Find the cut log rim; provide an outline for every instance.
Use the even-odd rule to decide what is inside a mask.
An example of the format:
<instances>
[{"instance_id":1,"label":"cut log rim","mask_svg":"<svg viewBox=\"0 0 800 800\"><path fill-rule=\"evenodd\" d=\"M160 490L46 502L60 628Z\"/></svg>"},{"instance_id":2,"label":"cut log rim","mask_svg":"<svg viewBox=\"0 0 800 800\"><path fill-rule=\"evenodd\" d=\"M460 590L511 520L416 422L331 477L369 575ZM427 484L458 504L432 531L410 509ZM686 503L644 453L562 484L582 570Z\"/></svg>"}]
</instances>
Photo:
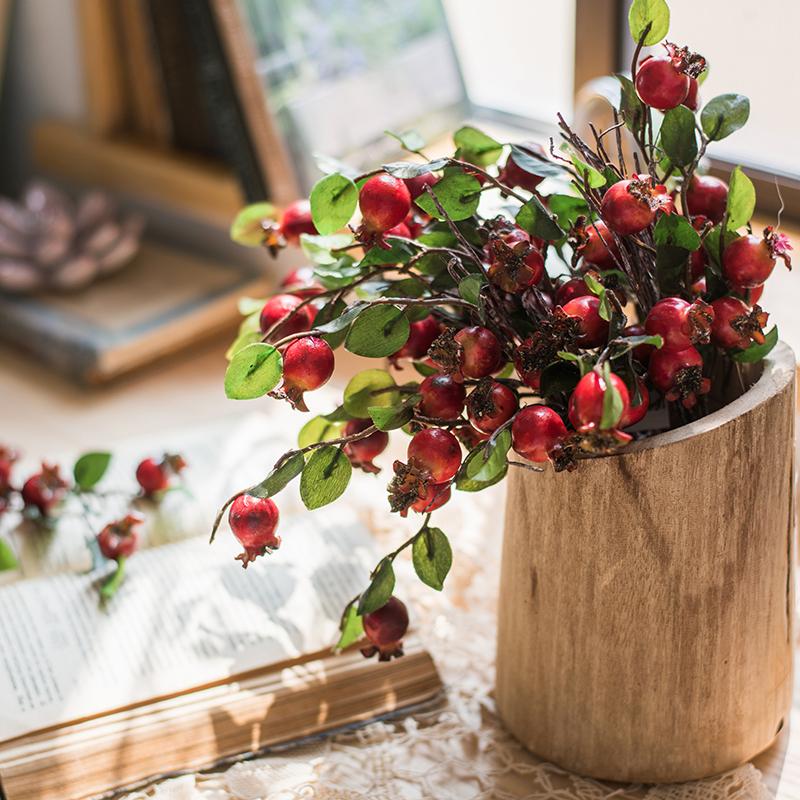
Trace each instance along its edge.
<instances>
[{"instance_id":1,"label":"cut log rim","mask_svg":"<svg viewBox=\"0 0 800 800\"><path fill-rule=\"evenodd\" d=\"M733 421L737 418L752 411L778 394L795 378L796 362L794 353L790 346L781 340L764 360L762 374L747 391L718 410L690 423L634 442L621 451L599 458L616 458L650 449L667 447L707 433Z\"/></svg>"}]
</instances>

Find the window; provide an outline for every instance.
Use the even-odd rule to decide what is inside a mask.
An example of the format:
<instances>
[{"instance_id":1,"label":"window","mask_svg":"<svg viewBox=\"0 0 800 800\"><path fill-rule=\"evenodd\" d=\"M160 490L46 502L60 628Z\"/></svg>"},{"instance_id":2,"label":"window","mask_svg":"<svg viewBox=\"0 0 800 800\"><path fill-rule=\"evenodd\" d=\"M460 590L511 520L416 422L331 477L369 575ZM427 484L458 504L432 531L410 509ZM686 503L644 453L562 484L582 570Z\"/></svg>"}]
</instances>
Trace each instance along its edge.
<instances>
[{"instance_id":1,"label":"window","mask_svg":"<svg viewBox=\"0 0 800 800\"><path fill-rule=\"evenodd\" d=\"M356 166L378 162L392 145L383 134L384 130L403 131L414 126L427 135L437 135L467 114L464 89L440 0L407 0L401 4L388 0L350 0L341 3L328 0L240 0L256 51L256 71L264 84L303 183L309 188L319 176L312 157L319 154L352 161Z\"/></svg>"},{"instance_id":2,"label":"window","mask_svg":"<svg viewBox=\"0 0 800 800\"><path fill-rule=\"evenodd\" d=\"M475 106L529 120L553 123L558 111L571 116L573 101L575 46L575 0L525 0L497 0L489 5L483 0L445 0L445 9L470 100Z\"/></svg>"}]
</instances>

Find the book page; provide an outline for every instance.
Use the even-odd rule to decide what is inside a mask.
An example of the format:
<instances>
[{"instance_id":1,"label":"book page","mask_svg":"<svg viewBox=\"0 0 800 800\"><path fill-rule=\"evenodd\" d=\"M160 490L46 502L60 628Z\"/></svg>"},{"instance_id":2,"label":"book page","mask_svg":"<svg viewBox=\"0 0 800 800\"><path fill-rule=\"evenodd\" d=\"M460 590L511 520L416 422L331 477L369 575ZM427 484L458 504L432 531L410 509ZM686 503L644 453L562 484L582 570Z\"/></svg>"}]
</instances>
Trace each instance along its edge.
<instances>
[{"instance_id":1,"label":"book page","mask_svg":"<svg viewBox=\"0 0 800 800\"><path fill-rule=\"evenodd\" d=\"M307 513L282 520L280 532L284 542L278 551L251 564L246 571L233 557L241 548L225 528L213 544L196 538L144 551L128 561L128 577L106 610L99 607L95 575L64 574L15 582L0 589L0 742L48 726L179 691L331 646L336 640L339 617L344 605L362 589L376 560L367 531L351 517L324 512L313 517Z\"/></svg>"}]
</instances>

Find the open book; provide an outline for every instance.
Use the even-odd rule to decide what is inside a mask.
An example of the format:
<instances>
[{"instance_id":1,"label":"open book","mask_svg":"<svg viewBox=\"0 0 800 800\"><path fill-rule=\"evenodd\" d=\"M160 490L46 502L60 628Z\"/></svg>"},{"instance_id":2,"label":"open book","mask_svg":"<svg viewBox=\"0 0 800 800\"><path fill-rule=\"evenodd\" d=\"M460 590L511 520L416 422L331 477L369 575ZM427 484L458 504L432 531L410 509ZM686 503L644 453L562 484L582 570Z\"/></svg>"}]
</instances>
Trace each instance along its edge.
<instances>
[{"instance_id":1,"label":"open book","mask_svg":"<svg viewBox=\"0 0 800 800\"><path fill-rule=\"evenodd\" d=\"M193 537L144 549L128 562L128 578L107 608L99 607L95 574L53 569L36 577L21 577L0 587L0 784L7 800L77 800L140 782L152 776L209 766L228 757L368 720L434 699L442 688L431 657L410 640L404 657L386 664L364 659L357 649L332 655L341 609L364 585L366 573L377 560L367 532L352 516L294 515L281 521L282 548L271 557L257 560L245 572L234 558L236 543L224 535L210 548L206 538Z\"/></svg>"}]
</instances>

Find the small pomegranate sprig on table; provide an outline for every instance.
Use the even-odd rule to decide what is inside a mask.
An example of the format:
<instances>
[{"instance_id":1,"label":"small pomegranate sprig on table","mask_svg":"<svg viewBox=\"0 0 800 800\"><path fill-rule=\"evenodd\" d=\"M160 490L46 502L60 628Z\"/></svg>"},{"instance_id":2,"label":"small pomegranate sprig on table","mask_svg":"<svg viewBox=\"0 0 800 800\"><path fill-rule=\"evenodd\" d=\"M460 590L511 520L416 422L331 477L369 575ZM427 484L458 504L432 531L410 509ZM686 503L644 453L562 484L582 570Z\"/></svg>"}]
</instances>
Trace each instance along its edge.
<instances>
[{"instance_id":1,"label":"small pomegranate sprig on table","mask_svg":"<svg viewBox=\"0 0 800 800\"><path fill-rule=\"evenodd\" d=\"M758 237L750 227L756 199L753 185L738 166L728 182L697 172L709 144L736 132L748 120L749 100L733 93L712 98L700 111L699 89L707 70L705 58L666 41L662 51L639 60L643 46L660 45L669 28L669 9L663 0L634 0L628 20L636 46L630 78L622 75L615 124L584 142L560 116L560 145L505 144L468 125L454 133L455 154L429 160L417 135L395 136L416 161L391 163L359 176L343 168L317 182L308 200L295 203L278 219L264 217L264 205L245 208L231 228L234 240L276 251L286 244L300 244L312 264L288 275L279 293L264 301L242 301L244 322L230 350L224 388L231 399L254 399L269 393L306 412L305 394L324 385L333 373L336 347L389 364L360 372L348 382L341 406L302 427L298 448L284 454L264 481L235 495L218 514L214 533L228 505L231 530L244 546L243 565L279 546L277 506L272 498L299 475L301 497L308 509L320 508L343 495L354 467L373 473L393 429L410 435L406 461L395 460L387 490L392 511L423 514L421 528L375 566L368 587L344 609L339 648L366 637L365 655L396 656L409 619L404 605L394 597L394 559L408 547L417 573L426 584L440 590L453 560L447 535L430 524L431 513L449 501L451 490L480 491L500 481L511 467L540 471L548 461L557 470L574 469L579 460L615 453L633 438L687 422L724 404L732 380L743 392L749 379L739 368L762 360L778 340L777 329L764 333L768 315L756 304L778 257L789 266L789 241L770 226ZM669 422L655 422L648 411L667 408ZM623 136L635 147L632 165L625 162Z\"/></svg>"},{"instance_id":2,"label":"small pomegranate sprig on table","mask_svg":"<svg viewBox=\"0 0 800 800\"><path fill-rule=\"evenodd\" d=\"M29 476L19 485L14 482L13 474L19 453L8 447L0 446L0 517L16 513L20 519L34 524L28 535L36 535L35 527L45 531L54 529L63 515L74 513L81 514L90 531L96 530L92 519L101 515L108 496L112 494L129 509L123 516L104 525L98 533L87 540L87 544L106 561L113 564L113 569L98 583L101 600L110 600L124 580L126 560L137 550L142 517L134 510L142 501L159 502L166 492L175 487L174 479L186 466L184 459L178 454L167 454L160 460L145 458L138 464L135 475L140 490L134 494L124 491L108 491L97 486L106 474L113 455L107 452L91 452L81 455L73 465L71 480L63 475L59 465L43 462L40 470ZM8 542L0 537L0 571L18 568L16 556Z\"/></svg>"}]
</instances>

